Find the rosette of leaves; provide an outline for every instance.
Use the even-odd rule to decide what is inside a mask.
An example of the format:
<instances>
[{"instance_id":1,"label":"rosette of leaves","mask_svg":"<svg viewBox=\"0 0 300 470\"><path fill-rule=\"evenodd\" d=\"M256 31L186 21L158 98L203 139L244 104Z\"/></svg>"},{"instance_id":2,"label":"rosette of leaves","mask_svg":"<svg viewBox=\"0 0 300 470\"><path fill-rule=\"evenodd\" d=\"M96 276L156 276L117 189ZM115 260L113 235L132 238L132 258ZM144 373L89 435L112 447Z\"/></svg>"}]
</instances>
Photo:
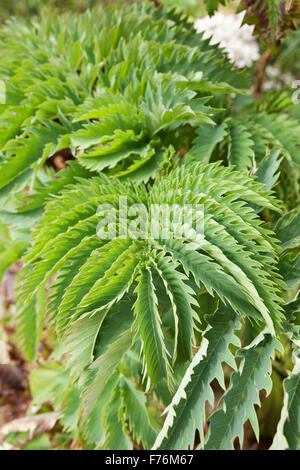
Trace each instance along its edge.
<instances>
[{"instance_id":1,"label":"rosette of leaves","mask_svg":"<svg viewBox=\"0 0 300 470\"><path fill-rule=\"evenodd\" d=\"M18 332L24 352L31 361L36 354L45 314L50 314L57 333L65 345L72 377L80 388L82 395L81 410L88 423L93 422L94 413L102 416L108 434L110 430L109 424L122 406L119 392L110 393L118 385L126 395L131 387L119 378L130 352L140 348L143 360L143 373L140 377L140 391L155 390L162 381L173 391L176 381L173 369L193 359L193 349L199 340L199 324L201 316L201 306L198 301L199 292L203 290L223 303L221 318L233 319L231 326L237 329L239 321L252 320L260 330L266 328L270 336L279 331L283 318L282 308L284 287L276 267L277 243L272 233L264 227L251 205L261 206L279 211L278 203L270 191L264 190L263 185L241 172L215 164L203 165L196 164L173 169L168 176L158 178L152 186L136 185L103 175L87 180L81 180L48 203L46 211L32 237L31 246L24 259L24 267L19 277L18 305L20 323ZM129 216L131 207L142 204L140 224L144 224L141 232L133 222L133 230L125 237L111 238L111 224L116 222L118 230L124 229L124 218L119 200L127 196ZM168 216L170 237L165 234L166 227L150 209L154 205L171 207ZM203 208L184 224L178 220L179 210L188 204ZM109 219L108 232L99 232L99 225L106 214L108 204L113 220ZM108 397L113 401L106 421L103 415ZM220 331L212 324L212 341L216 341ZM197 224L204 222L204 236L197 234ZM45 303L45 288L53 277L48 298ZM129 427L134 425L129 415Z\"/></svg>"}]
</instances>

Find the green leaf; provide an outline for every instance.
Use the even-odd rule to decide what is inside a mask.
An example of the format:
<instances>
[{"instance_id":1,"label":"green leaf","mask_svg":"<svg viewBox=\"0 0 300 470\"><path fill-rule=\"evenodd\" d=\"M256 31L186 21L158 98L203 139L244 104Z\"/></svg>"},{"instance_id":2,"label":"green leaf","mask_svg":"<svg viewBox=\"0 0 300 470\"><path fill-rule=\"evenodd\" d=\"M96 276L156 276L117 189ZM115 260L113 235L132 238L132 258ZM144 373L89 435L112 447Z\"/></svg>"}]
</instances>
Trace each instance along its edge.
<instances>
[{"instance_id":1,"label":"green leaf","mask_svg":"<svg viewBox=\"0 0 300 470\"><path fill-rule=\"evenodd\" d=\"M209 16L213 16L214 14L218 9L219 4L225 5L226 4L226 0L205 0L205 5Z\"/></svg>"},{"instance_id":2,"label":"green leaf","mask_svg":"<svg viewBox=\"0 0 300 470\"><path fill-rule=\"evenodd\" d=\"M114 371L101 389L101 391L95 402L92 409L87 411L83 408L84 402L81 401L81 414L80 412L81 419L79 422L80 430L87 442L101 446L104 442L106 437L105 410L112 397L119 380L119 371ZM85 389L89 386L90 380L88 380Z\"/></svg>"},{"instance_id":3,"label":"green leaf","mask_svg":"<svg viewBox=\"0 0 300 470\"><path fill-rule=\"evenodd\" d=\"M259 393L263 389L269 394L272 388L272 382L270 377L271 371L271 358L274 357L275 349L283 350L280 342L270 335L266 335L262 341L255 346L238 352L238 356L243 358L241 365L238 372L233 373L230 387L223 397L222 402L224 409L220 407L214 412L210 418L209 438L205 446L206 450L232 450L234 440L237 436L242 447L244 432L243 427L245 422L249 419L258 441L259 439L259 429L255 409L255 405L260 405L260 400Z\"/></svg>"},{"instance_id":4,"label":"green leaf","mask_svg":"<svg viewBox=\"0 0 300 470\"><path fill-rule=\"evenodd\" d=\"M26 250L28 244L25 240L15 239L13 240L9 238L5 239L4 237L0 237L0 281L5 273L11 265L18 261Z\"/></svg>"},{"instance_id":5,"label":"green leaf","mask_svg":"<svg viewBox=\"0 0 300 470\"><path fill-rule=\"evenodd\" d=\"M64 351L69 357L67 361L68 366L72 368L76 375L80 375L84 368L92 363L94 359L94 349L97 336L103 322L106 312L100 312L96 311L94 314L87 318L77 320L76 322L73 322L67 332L64 344Z\"/></svg>"},{"instance_id":6,"label":"green leaf","mask_svg":"<svg viewBox=\"0 0 300 470\"><path fill-rule=\"evenodd\" d=\"M95 375L92 382L84 393L83 400L83 412L86 418L88 416L97 404L97 402L104 388L118 366L123 357L132 345L134 334L131 330L127 330L121 335L119 337L115 342L111 343L104 353L93 362L89 367L89 369L96 369Z\"/></svg>"},{"instance_id":7,"label":"green leaf","mask_svg":"<svg viewBox=\"0 0 300 470\"><path fill-rule=\"evenodd\" d=\"M281 241L283 249L290 249L298 247L300 244L300 235L299 231L300 221L300 209L293 209L282 216L278 221L275 227L275 231L277 238Z\"/></svg>"},{"instance_id":8,"label":"green leaf","mask_svg":"<svg viewBox=\"0 0 300 470\"><path fill-rule=\"evenodd\" d=\"M222 124L214 126L208 124L204 124L200 126L197 130L197 137L193 143L193 147L192 147L184 158L184 160L200 161L207 164L210 160L212 154L218 143L219 143L225 138L227 126L226 123L222 123Z\"/></svg>"},{"instance_id":9,"label":"green leaf","mask_svg":"<svg viewBox=\"0 0 300 470\"><path fill-rule=\"evenodd\" d=\"M287 412L289 417L284 426L284 431L290 450L300 450L300 373L296 374L291 376L284 381L284 389L286 394L288 394L288 403Z\"/></svg>"},{"instance_id":10,"label":"green leaf","mask_svg":"<svg viewBox=\"0 0 300 470\"><path fill-rule=\"evenodd\" d=\"M129 424L129 428L133 435L134 440L138 443L142 443L145 449L151 449L155 439L156 434L150 423L148 412L146 405L146 397L144 393L135 388L131 381L122 376L120 386L122 405Z\"/></svg>"},{"instance_id":11,"label":"green leaf","mask_svg":"<svg viewBox=\"0 0 300 470\"><path fill-rule=\"evenodd\" d=\"M106 435L105 440L101 447L102 449L107 450L132 450L132 445L126 431L125 419L123 418L122 401L119 388L115 388L115 389L112 393L112 397L110 401L107 405L104 414L104 425L106 429Z\"/></svg>"},{"instance_id":12,"label":"green leaf","mask_svg":"<svg viewBox=\"0 0 300 470\"><path fill-rule=\"evenodd\" d=\"M292 287L300 283L300 253L295 256L290 253L285 253L280 257L279 264L279 269L282 276L285 282L287 283L288 287Z\"/></svg>"}]
</instances>

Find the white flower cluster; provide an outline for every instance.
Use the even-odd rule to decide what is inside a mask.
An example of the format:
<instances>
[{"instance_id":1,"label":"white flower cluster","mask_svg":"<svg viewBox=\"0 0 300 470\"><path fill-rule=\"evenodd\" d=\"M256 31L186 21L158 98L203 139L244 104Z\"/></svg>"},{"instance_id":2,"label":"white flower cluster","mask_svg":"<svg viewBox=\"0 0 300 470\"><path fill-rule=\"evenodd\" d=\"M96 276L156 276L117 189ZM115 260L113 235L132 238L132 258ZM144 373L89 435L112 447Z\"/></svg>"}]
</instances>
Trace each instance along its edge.
<instances>
[{"instance_id":1,"label":"white flower cluster","mask_svg":"<svg viewBox=\"0 0 300 470\"><path fill-rule=\"evenodd\" d=\"M254 26L246 25L241 26L244 14L244 12L237 14L225 14L221 12L218 12L212 17L207 16L197 19L194 24L195 28L198 32L204 32L204 39L212 38L210 42L212 44L220 43L220 46L224 48L228 54L230 60L238 67L252 66L250 65L259 58L259 49L256 41L252 34Z\"/></svg>"}]
</instances>

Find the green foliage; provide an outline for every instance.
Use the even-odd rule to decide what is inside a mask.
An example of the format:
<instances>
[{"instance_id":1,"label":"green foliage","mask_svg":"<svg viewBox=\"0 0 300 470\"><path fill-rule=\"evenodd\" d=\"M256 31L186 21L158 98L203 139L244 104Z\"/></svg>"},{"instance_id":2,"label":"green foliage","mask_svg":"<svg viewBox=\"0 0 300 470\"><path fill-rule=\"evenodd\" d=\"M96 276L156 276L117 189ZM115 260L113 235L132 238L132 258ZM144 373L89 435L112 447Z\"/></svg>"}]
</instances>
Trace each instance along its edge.
<instances>
[{"instance_id":1,"label":"green foliage","mask_svg":"<svg viewBox=\"0 0 300 470\"><path fill-rule=\"evenodd\" d=\"M283 371L286 400L282 418L285 448L297 448L299 424L297 409L299 391L297 372L289 376L291 350L299 345L299 298L295 295L300 281L299 226L299 117L285 91L265 93L260 101L251 97L247 72L235 70L222 50L194 32L189 18L176 10L166 11L143 2L137 5L116 5L89 11L80 16L49 14L28 24L15 19L0 28L1 65L0 78L7 83L7 103L0 106L0 158L1 274L22 256L22 268L17 280L18 343L28 361L36 359L46 323L61 345L55 359L31 373L33 404L39 407L49 401L64 428L88 447L100 449L185 449L195 447L199 432L201 449L232 449L237 436L242 448L244 424L249 420L258 440L260 431L255 409L261 404L261 390L270 393L272 364ZM186 206L198 208L184 223L178 217ZM130 213L127 227L123 204L125 197ZM206 2L210 15L220 2ZM167 216L152 209L158 206L168 208ZM217 397L215 383L222 388Z\"/></svg>"},{"instance_id":2,"label":"green foliage","mask_svg":"<svg viewBox=\"0 0 300 470\"><path fill-rule=\"evenodd\" d=\"M89 177L95 171L105 170L109 174L115 174L122 178L130 177L137 182L149 180L182 145L184 125L194 128L204 123L213 123L214 107L206 105L221 93L235 91L240 74L235 72L216 46L210 46L191 30L191 24L173 13L166 14L161 8L154 12L152 6L146 5L137 10L134 6L124 7L122 16L120 8L108 8L105 13L85 14L80 17L48 15L41 21L26 25L16 20L3 27L0 34L0 44L3 51L0 77L7 85L6 104L1 106L1 162L0 196L3 200L3 208L11 214L20 213L35 219L39 216L37 209L42 207L47 196L56 193L76 176ZM49 162L67 150L67 161L75 158L82 166L73 165L61 174L60 183L53 181L54 175L44 169L44 163ZM24 186L31 190L30 203L23 193Z\"/></svg>"},{"instance_id":3,"label":"green foliage","mask_svg":"<svg viewBox=\"0 0 300 470\"><path fill-rule=\"evenodd\" d=\"M69 10L74 9L80 11L86 8L89 8L99 3L98 0L64 0L63 4L57 0L24 0L21 2L17 0L2 0L0 8L0 19L1 21L9 19L11 16L26 17L30 18L33 15L37 15L42 8L46 7L66 9Z\"/></svg>"},{"instance_id":4,"label":"green foliage","mask_svg":"<svg viewBox=\"0 0 300 470\"><path fill-rule=\"evenodd\" d=\"M27 232L20 230L16 230L11 233L9 231L7 225L1 223L0 228L0 280L11 265L18 261L24 253L27 247L28 237Z\"/></svg>"}]
</instances>

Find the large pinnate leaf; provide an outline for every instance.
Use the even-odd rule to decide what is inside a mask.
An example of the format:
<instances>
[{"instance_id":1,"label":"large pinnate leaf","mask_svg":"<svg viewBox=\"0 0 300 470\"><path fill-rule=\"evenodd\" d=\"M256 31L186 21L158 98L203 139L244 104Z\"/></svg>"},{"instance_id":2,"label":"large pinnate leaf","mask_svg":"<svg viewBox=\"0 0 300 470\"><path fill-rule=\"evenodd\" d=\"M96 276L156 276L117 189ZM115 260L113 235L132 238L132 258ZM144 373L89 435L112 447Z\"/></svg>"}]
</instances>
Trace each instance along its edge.
<instances>
[{"instance_id":1,"label":"large pinnate leaf","mask_svg":"<svg viewBox=\"0 0 300 470\"><path fill-rule=\"evenodd\" d=\"M104 426L109 429L106 434L105 439L98 448L105 450L131 450L132 446L126 427L125 418L123 414L122 403L122 399L119 388L117 386L112 392L111 398L107 405L103 414L104 416Z\"/></svg>"}]
</instances>

